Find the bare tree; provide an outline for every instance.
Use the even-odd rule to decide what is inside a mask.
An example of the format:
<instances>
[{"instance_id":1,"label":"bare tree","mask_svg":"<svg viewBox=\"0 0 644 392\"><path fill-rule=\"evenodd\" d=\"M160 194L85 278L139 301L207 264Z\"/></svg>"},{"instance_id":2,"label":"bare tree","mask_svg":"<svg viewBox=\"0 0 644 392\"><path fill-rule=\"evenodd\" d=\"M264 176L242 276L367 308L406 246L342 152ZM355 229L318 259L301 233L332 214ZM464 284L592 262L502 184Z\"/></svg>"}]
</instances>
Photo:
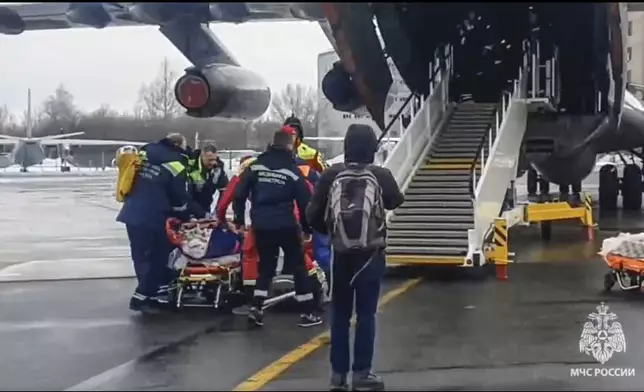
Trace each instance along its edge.
<instances>
[{"instance_id":1,"label":"bare tree","mask_svg":"<svg viewBox=\"0 0 644 392\"><path fill-rule=\"evenodd\" d=\"M174 86L177 75L170 67L169 61L165 58L162 62L159 73L155 79L150 84L142 86L139 95L139 100L135 108L135 114L142 114L146 117L154 119L170 119L178 116L181 112L181 107L175 98L174 90Z\"/></svg>"},{"instance_id":2,"label":"bare tree","mask_svg":"<svg viewBox=\"0 0 644 392\"><path fill-rule=\"evenodd\" d=\"M13 117L8 109L9 108L6 105L0 106L0 133L4 134L13 122Z\"/></svg>"},{"instance_id":3,"label":"bare tree","mask_svg":"<svg viewBox=\"0 0 644 392\"><path fill-rule=\"evenodd\" d=\"M48 127L54 127L68 131L74 128L78 122L80 115L74 104L74 97L62 84L57 87L55 92L47 98L43 104L42 111L42 118L48 125Z\"/></svg>"},{"instance_id":4,"label":"bare tree","mask_svg":"<svg viewBox=\"0 0 644 392\"><path fill-rule=\"evenodd\" d=\"M97 109L90 114L91 117L98 118L116 117L119 115L118 112L110 108L110 106L106 104L102 104L100 108Z\"/></svg>"},{"instance_id":5,"label":"bare tree","mask_svg":"<svg viewBox=\"0 0 644 392\"><path fill-rule=\"evenodd\" d=\"M317 90L309 86L298 84L288 84L285 89L273 97L271 104L271 117L276 121L282 122L291 115L295 115L301 120L306 131L315 131L316 127L317 111Z\"/></svg>"}]
</instances>

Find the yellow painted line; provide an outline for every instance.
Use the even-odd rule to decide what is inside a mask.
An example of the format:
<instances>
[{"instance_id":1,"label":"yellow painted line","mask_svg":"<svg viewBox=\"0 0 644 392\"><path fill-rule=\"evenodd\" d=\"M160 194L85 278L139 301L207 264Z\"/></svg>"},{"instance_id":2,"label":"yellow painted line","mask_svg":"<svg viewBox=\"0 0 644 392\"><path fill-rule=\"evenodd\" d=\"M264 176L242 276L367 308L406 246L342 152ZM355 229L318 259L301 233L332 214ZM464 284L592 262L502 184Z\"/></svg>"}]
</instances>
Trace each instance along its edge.
<instances>
[{"instance_id":1,"label":"yellow painted line","mask_svg":"<svg viewBox=\"0 0 644 392\"><path fill-rule=\"evenodd\" d=\"M471 165L474 160L473 159L457 158L430 158L428 163L449 163L462 164L466 164Z\"/></svg>"},{"instance_id":2,"label":"yellow painted line","mask_svg":"<svg viewBox=\"0 0 644 392\"><path fill-rule=\"evenodd\" d=\"M330 342L330 332L327 330L304 344L291 351L253 375L245 381L235 387L232 391L255 391L259 390L282 374L292 366L298 362L304 359L318 349ZM398 287L384 294L380 299L378 306L379 311L385 305L392 300L408 291L420 282L422 278L416 278L405 282Z\"/></svg>"}]
</instances>

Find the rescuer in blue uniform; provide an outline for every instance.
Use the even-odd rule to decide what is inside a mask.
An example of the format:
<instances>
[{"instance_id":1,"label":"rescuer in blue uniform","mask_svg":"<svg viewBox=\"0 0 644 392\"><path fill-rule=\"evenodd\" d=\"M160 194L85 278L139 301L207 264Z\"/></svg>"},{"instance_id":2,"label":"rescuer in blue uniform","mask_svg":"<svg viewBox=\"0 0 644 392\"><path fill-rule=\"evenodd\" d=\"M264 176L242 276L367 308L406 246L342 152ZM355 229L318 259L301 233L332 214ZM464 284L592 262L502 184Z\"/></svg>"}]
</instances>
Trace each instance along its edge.
<instances>
[{"instance_id":1,"label":"rescuer in blue uniform","mask_svg":"<svg viewBox=\"0 0 644 392\"><path fill-rule=\"evenodd\" d=\"M168 267L168 260L172 247L165 230L165 222L170 217L176 217L186 220L191 217L202 218L206 213L195 203L191 203L188 188L187 157L185 153L186 142L184 136L177 134L171 134L158 142L145 145L141 150L142 163L137 172L133 188L124 201L123 206L116 220L125 224L130 243L131 253L138 281L138 285L130 301L130 309L155 314L167 301L167 286L172 278L171 271Z\"/></svg>"},{"instance_id":2,"label":"rescuer in blue uniform","mask_svg":"<svg viewBox=\"0 0 644 392\"><path fill-rule=\"evenodd\" d=\"M239 226L243 226L245 222L246 201L250 195L252 228L259 256L259 274L253 295L253 302L249 314L249 322L257 326L263 326L263 302L267 298L273 276L277 267L279 248L284 251L284 268L292 272L295 282L296 299L302 306L299 326L308 327L322 323L321 318L313 314L315 308L314 299L305 265L305 257L303 245L303 235L310 238L311 230L304 216L305 210L310 198L310 191L303 175L295 163L293 136L287 132L277 131L274 136L272 145L263 153L242 173L233 203L234 223ZM299 208L299 219L296 218L294 207Z\"/></svg>"}]
</instances>

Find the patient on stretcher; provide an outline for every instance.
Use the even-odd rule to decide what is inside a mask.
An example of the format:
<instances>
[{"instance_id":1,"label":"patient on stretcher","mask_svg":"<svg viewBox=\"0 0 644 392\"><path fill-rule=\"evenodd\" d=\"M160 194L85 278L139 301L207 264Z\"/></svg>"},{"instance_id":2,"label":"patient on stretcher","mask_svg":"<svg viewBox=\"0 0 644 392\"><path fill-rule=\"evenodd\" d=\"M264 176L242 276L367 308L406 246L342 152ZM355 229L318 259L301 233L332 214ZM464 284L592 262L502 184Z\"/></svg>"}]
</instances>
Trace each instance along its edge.
<instances>
[{"instance_id":1,"label":"patient on stretcher","mask_svg":"<svg viewBox=\"0 0 644 392\"><path fill-rule=\"evenodd\" d=\"M205 221L181 224L180 220L169 220L167 225L168 233L174 245L177 246L171 267L178 270L182 269L188 264L216 264L223 267L238 266L241 262L241 237L228 222L220 225L217 221Z\"/></svg>"}]
</instances>

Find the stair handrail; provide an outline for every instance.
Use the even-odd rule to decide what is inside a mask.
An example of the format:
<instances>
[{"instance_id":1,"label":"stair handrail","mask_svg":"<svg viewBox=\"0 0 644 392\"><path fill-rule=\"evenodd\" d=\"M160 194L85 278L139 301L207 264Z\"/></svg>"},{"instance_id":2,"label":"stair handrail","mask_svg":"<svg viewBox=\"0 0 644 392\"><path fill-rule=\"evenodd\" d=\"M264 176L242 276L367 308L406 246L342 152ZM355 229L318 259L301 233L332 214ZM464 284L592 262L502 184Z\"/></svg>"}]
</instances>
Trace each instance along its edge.
<instances>
[{"instance_id":1,"label":"stair handrail","mask_svg":"<svg viewBox=\"0 0 644 392\"><path fill-rule=\"evenodd\" d=\"M400 150L404 145L409 135L410 130L414 130L418 127L422 127L424 132L426 128L431 126L430 111L428 107L429 103L435 96L435 92L441 90L436 87L441 85L442 80L447 78L441 71L451 71L451 45L446 45L437 49L437 54L434 61L431 62L430 67L432 78L429 85L429 94L421 100L417 108L412 104L409 112L411 116L410 121L401 133L401 137L384 161L383 165L391 170L401 187L405 179L397 178L401 176L396 166L402 165L404 160L407 159L409 154ZM410 102L413 102L412 98L418 95L412 95L407 103L408 108ZM403 110L399 110L398 118L404 113ZM417 122L423 113L422 123ZM395 116L392 122L398 120ZM385 136L381 136L380 140L383 140ZM404 127L401 120L401 128Z\"/></svg>"},{"instance_id":2,"label":"stair handrail","mask_svg":"<svg viewBox=\"0 0 644 392\"><path fill-rule=\"evenodd\" d=\"M427 101L433 92L437 77L442 69L441 64L443 63L447 64L450 54L451 48L439 48L434 61L430 65L433 69L429 79L430 81L430 90L428 96L423 98L423 100L416 110L412 105L410 112L411 116L410 123L406 126L409 127L413 119L420 110L425 101ZM421 97L421 94L411 93L404 102L389 122L378 138L378 147L380 144L387 135L397 120L402 116L403 112L407 107L414 97ZM404 127L400 120L401 131L404 131ZM443 52L441 56L440 52Z\"/></svg>"},{"instance_id":3,"label":"stair handrail","mask_svg":"<svg viewBox=\"0 0 644 392\"><path fill-rule=\"evenodd\" d=\"M491 122L486 133L478 145L476 155L469 169L470 173L469 180L469 190L471 199L476 201L477 194L478 178L476 174L476 166L480 159L481 166L481 174L489 159L485 154L485 145L488 144L488 153L490 153L499 131L503 125L506 119L506 115L516 95L520 93L520 83L528 63L528 59L530 55L530 45L528 40L524 40L522 44L523 60L518 72L517 78L513 80L512 85L510 90L504 90L501 95L501 108L495 107L495 118Z\"/></svg>"}]
</instances>

